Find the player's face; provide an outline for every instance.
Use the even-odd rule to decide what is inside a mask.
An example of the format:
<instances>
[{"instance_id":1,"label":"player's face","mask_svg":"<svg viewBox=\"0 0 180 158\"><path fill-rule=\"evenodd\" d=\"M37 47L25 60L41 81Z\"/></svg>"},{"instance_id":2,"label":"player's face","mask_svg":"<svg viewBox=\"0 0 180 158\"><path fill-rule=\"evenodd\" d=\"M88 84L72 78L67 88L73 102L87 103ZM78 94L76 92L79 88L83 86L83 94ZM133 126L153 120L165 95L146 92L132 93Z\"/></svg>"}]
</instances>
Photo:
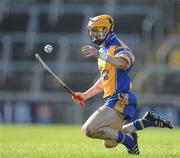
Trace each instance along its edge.
<instances>
[{"instance_id":1,"label":"player's face","mask_svg":"<svg viewBox=\"0 0 180 158\"><path fill-rule=\"evenodd\" d=\"M89 35L93 41L96 40L98 40L98 30L94 29L88 29L89 31Z\"/></svg>"},{"instance_id":2,"label":"player's face","mask_svg":"<svg viewBox=\"0 0 180 158\"><path fill-rule=\"evenodd\" d=\"M100 28L96 29L92 28L88 28L89 32L89 35L92 41L97 44L102 43L102 42L106 36L107 32L107 29L105 28Z\"/></svg>"}]
</instances>

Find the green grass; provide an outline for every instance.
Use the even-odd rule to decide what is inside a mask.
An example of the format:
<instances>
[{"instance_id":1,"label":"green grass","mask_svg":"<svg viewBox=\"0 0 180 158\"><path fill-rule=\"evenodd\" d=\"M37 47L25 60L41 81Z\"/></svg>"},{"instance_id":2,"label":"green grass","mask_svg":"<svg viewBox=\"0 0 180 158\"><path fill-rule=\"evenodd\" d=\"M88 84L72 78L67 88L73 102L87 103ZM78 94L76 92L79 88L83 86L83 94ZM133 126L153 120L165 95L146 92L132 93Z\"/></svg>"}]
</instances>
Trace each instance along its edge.
<instances>
[{"instance_id":1,"label":"green grass","mask_svg":"<svg viewBox=\"0 0 180 158\"><path fill-rule=\"evenodd\" d=\"M103 147L102 142L99 140L92 139L85 137L81 130L81 126L52 125L51 126L33 125L15 126L13 125L0 125L0 158L125 158L136 157L128 154L124 146L120 145L115 148L111 149L107 149ZM141 158L180 158L180 129L175 129L171 130L165 129L148 129L139 132L139 143L141 154L137 157Z\"/></svg>"}]
</instances>

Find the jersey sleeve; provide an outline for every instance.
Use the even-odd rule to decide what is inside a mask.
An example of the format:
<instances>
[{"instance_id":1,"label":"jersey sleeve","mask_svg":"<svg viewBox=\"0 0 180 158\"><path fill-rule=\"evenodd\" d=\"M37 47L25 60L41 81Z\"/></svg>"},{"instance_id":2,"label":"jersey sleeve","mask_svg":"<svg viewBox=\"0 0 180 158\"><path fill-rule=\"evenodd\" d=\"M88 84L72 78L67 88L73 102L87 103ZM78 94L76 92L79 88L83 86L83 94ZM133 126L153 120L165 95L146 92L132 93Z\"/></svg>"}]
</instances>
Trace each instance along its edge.
<instances>
[{"instance_id":1,"label":"jersey sleeve","mask_svg":"<svg viewBox=\"0 0 180 158\"><path fill-rule=\"evenodd\" d=\"M129 66L132 66L130 65L134 64L135 60L135 57L130 51L126 50L128 51L123 50L119 52L115 55L122 58L126 60L127 61Z\"/></svg>"}]
</instances>

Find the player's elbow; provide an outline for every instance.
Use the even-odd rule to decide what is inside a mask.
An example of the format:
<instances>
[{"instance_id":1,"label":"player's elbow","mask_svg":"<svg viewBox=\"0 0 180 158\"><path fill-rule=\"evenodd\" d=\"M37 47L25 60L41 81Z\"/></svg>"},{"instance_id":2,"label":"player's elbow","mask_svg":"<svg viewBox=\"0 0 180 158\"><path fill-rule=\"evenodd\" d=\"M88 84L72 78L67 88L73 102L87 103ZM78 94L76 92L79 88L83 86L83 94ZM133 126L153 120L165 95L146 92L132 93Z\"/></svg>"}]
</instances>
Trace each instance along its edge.
<instances>
[{"instance_id":1,"label":"player's elbow","mask_svg":"<svg viewBox=\"0 0 180 158\"><path fill-rule=\"evenodd\" d=\"M116 67L122 70L127 70L129 67L129 65L123 64L119 64L115 65Z\"/></svg>"},{"instance_id":2,"label":"player's elbow","mask_svg":"<svg viewBox=\"0 0 180 158\"><path fill-rule=\"evenodd\" d=\"M123 62L125 63L118 63L117 67L123 70L127 70L130 66L131 65L127 62Z\"/></svg>"},{"instance_id":3,"label":"player's elbow","mask_svg":"<svg viewBox=\"0 0 180 158\"><path fill-rule=\"evenodd\" d=\"M118 61L116 64L117 67L123 70L127 70L130 66L130 62L127 60L123 58L119 58L117 59Z\"/></svg>"},{"instance_id":4,"label":"player's elbow","mask_svg":"<svg viewBox=\"0 0 180 158\"><path fill-rule=\"evenodd\" d=\"M130 66L124 65L120 65L117 67L123 70L127 70L129 67Z\"/></svg>"}]
</instances>

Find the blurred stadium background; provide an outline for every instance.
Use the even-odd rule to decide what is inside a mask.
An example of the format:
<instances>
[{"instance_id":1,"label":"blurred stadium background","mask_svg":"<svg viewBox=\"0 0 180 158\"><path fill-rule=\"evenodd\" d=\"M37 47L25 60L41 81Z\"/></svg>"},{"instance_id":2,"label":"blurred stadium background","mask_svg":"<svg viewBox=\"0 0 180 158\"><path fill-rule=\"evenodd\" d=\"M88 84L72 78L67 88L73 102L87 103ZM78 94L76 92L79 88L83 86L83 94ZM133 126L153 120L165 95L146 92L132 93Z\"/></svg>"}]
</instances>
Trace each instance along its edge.
<instances>
[{"instance_id":1,"label":"blurred stadium background","mask_svg":"<svg viewBox=\"0 0 180 158\"><path fill-rule=\"evenodd\" d=\"M0 123L61 123L80 124L84 122L94 110L96 110L102 103L101 95L88 100L86 108L82 109L73 103L70 97L49 74L43 73L34 58L34 53L39 53L52 69L59 73L62 79L75 91L83 91L90 87L95 81L99 74L97 68L95 59L87 59L81 55L81 47L86 44L90 43L86 29L86 25L89 18L98 14L107 13L113 16L115 20L115 31L124 42L127 43L134 52L136 57L136 65L134 71L131 75L133 80L132 84L133 90L137 93L139 100L137 117L139 117L147 110L152 109L161 114L165 114L173 121L175 125L180 125L180 0L86 0L1 0L0 3L0 101ZM48 43L53 45L54 49L53 54L47 54L43 51L43 47Z\"/></svg>"}]
</instances>

